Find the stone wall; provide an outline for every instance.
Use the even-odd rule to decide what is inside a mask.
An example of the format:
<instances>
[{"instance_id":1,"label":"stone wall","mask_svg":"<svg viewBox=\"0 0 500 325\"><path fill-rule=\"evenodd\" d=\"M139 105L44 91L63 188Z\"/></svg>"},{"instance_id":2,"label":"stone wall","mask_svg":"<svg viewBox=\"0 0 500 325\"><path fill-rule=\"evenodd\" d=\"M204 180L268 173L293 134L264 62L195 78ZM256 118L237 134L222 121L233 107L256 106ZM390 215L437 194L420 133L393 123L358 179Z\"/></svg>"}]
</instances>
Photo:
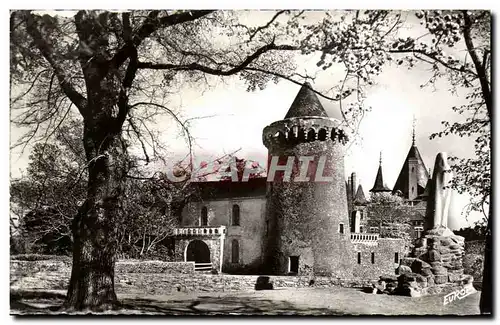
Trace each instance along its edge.
<instances>
[{"instance_id":1,"label":"stone wall","mask_svg":"<svg viewBox=\"0 0 500 325\"><path fill-rule=\"evenodd\" d=\"M290 271L289 266L289 257L294 256L299 256L299 273L343 277L352 275L352 261L348 252L353 252L350 235L344 174L343 147L341 143L329 140L300 143L291 146L269 146L269 155L280 157L279 165L286 165L286 158L290 156L314 156L314 161L310 164L317 167L320 157L327 157L323 176L331 176L334 180L326 182L315 182L315 171L313 166L309 168L310 182L283 182L278 179L268 186L268 213L270 224L270 231L266 241L266 251L265 264L270 268L266 271L271 274L286 274ZM339 233L342 224L344 233ZM283 175L279 171L276 176Z\"/></svg>"},{"instance_id":2,"label":"stone wall","mask_svg":"<svg viewBox=\"0 0 500 325\"><path fill-rule=\"evenodd\" d=\"M212 264L212 269L220 271L220 262L221 246L225 240L219 235L214 235L210 236L202 235L198 236L192 235L188 237L180 237L176 238L175 243L174 257L177 262L173 263L180 263L184 262L186 258L185 254L188 246L191 241L197 240L201 241L206 244L210 252L210 261Z\"/></svg>"},{"instance_id":3,"label":"stone wall","mask_svg":"<svg viewBox=\"0 0 500 325\"><path fill-rule=\"evenodd\" d=\"M117 293L160 294L168 294L178 292L205 291L217 292L226 291L254 291L259 276L247 275L217 275L205 274L196 272L192 274L142 273L133 273L117 272L115 278L115 288ZM11 289L34 290L50 289L55 290L66 290L71 272L71 265L58 261L36 261L37 267L33 268L33 264L29 261L11 261L10 275ZM330 277L308 276L269 276L274 288L297 287L331 287L335 286L352 287L366 287L372 283L366 279L343 279ZM156 271L163 270L156 267Z\"/></svg>"},{"instance_id":4,"label":"stone wall","mask_svg":"<svg viewBox=\"0 0 500 325\"><path fill-rule=\"evenodd\" d=\"M10 268L11 274L17 274L21 275L26 274L30 274L48 272L46 273L55 272L60 272L67 273L71 272L71 267L72 263L71 259L65 260L39 260L35 261L21 260L10 260Z\"/></svg>"},{"instance_id":5,"label":"stone wall","mask_svg":"<svg viewBox=\"0 0 500 325\"><path fill-rule=\"evenodd\" d=\"M222 225L227 227L227 232L224 241L223 260L223 264L222 268L223 272L232 272L250 268L254 269L260 267L262 260L262 253L263 249L262 245L266 231L265 227L266 197L247 197L206 200L202 202L190 202L183 211L181 226L198 226L201 213L201 209L205 206L208 210L208 225L216 227ZM236 203L240 209L240 226L235 226L231 225L232 207ZM239 241L239 263L232 263L231 248L231 244L234 239Z\"/></svg>"},{"instance_id":6,"label":"stone wall","mask_svg":"<svg viewBox=\"0 0 500 325\"><path fill-rule=\"evenodd\" d=\"M404 254L404 243L402 239L379 238L374 245L368 245L360 243L355 243L351 258L354 262L353 275L356 277L360 277L368 279L378 279L380 275L389 275L394 274L394 270L399 266L399 259L403 258ZM361 253L361 263L358 263L358 253ZM398 261L395 260L395 253L398 253ZM372 263L372 252L374 255L374 263Z\"/></svg>"},{"instance_id":7,"label":"stone wall","mask_svg":"<svg viewBox=\"0 0 500 325\"><path fill-rule=\"evenodd\" d=\"M174 262L152 261L118 261L115 267L115 271L117 274L124 273L156 273L173 274L193 274L195 270L194 267L194 262Z\"/></svg>"},{"instance_id":8,"label":"stone wall","mask_svg":"<svg viewBox=\"0 0 500 325\"><path fill-rule=\"evenodd\" d=\"M115 274L136 273L148 273L181 274L194 274L194 262L169 262L150 260L152 261L126 260L121 261L117 261L115 267ZM11 275L14 274L20 275L24 274L47 273L55 272L58 273L70 273L71 271L72 262L70 258L63 260L39 260L35 261L19 260L11 260L10 265Z\"/></svg>"}]
</instances>

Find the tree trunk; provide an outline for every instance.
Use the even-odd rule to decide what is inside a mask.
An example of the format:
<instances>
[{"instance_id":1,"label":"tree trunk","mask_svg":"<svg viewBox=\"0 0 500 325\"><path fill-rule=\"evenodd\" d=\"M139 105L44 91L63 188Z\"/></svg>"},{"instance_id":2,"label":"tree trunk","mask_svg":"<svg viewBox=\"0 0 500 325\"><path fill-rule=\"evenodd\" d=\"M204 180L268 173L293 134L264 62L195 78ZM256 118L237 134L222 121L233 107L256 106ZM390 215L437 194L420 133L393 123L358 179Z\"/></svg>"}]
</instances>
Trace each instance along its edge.
<instances>
[{"instance_id":1,"label":"tree trunk","mask_svg":"<svg viewBox=\"0 0 500 325\"><path fill-rule=\"evenodd\" d=\"M492 291L493 287L492 276L492 263L491 265L492 254L492 202L490 202L489 207L489 213L487 227L485 248L483 270L482 288L480 300L480 310L481 314L488 315L492 315Z\"/></svg>"},{"instance_id":2,"label":"tree trunk","mask_svg":"<svg viewBox=\"0 0 500 325\"><path fill-rule=\"evenodd\" d=\"M126 148L119 132L112 131L112 122L107 118L100 116L98 121L85 122L84 137L84 145L87 157L89 176L87 198L73 222L73 233L74 239L72 272L66 300L63 308L70 310L83 310L100 311L111 308L117 305L117 297L114 290L114 270L118 240L117 227L118 216L122 207L122 196L124 191L126 167L128 162Z\"/></svg>"}]
</instances>

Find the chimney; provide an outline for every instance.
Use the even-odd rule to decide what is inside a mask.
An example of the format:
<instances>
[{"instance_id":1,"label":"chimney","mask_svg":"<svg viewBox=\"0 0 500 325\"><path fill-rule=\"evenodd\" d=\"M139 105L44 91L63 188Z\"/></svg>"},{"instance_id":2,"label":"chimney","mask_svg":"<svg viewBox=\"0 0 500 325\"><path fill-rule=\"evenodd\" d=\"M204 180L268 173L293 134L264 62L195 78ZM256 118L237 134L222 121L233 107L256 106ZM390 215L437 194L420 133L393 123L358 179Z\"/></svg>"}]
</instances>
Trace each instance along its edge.
<instances>
[{"instance_id":1,"label":"chimney","mask_svg":"<svg viewBox=\"0 0 500 325\"><path fill-rule=\"evenodd\" d=\"M356 180L356 174L354 171L351 175L351 191L353 199L356 194L357 187Z\"/></svg>"}]
</instances>

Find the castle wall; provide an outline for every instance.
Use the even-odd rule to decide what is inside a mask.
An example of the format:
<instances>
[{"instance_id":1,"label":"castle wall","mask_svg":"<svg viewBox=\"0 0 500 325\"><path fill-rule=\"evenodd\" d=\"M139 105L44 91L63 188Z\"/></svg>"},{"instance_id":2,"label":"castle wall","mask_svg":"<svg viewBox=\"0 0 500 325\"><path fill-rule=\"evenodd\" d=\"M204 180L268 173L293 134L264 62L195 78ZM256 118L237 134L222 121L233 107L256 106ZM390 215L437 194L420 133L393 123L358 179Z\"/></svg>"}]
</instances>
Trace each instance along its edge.
<instances>
[{"instance_id":1,"label":"castle wall","mask_svg":"<svg viewBox=\"0 0 500 325\"><path fill-rule=\"evenodd\" d=\"M395 270L399 265L399 260L404 257L404 247L403 240L399 239L384 238L380 238L372 245L368 245L360 243L354 243L352 252L346 253L349 255L349 259L353 261L353 271L352 275L355 277L370 279L377 279L382 275L394 274ZM358 253L361 253L360 263L358 263ZM372 252L374 255L374 263L372 263ZM397 253L398 260L395 259L395 253Z\"/></svg>"},{"instance_id":2,"label":"castle wall","mask_svg":"<svg viewBox=\"0 0 500 325\"><path fill-rule=\"evenodd\" d=\"M202 202L189 202L183 211L181 226L199 226L201 211L203 206L207 207L208 213L208 226L218 226L223 225L227 227L227 233L224 241L223 264L223 272L242 272L246 270L253 272L261 266L262 258L263 245L266 228L265 217L266 205L266 201L265 197L254 197L250 198L234 198L228 199L206 200ZM234 226L231 224L232 214L232 208L235 203L240 207L240 226ZM233 239L238 240L239 246L239 263L232 263L232 243Z\"/></svg>"},{"instance_id":3,"label":"castle wall","mask_svg":"<svg viewBox=\"0 0 500 325\"><path fill-rule=\"evenodd\" d=\"M267 239L266 260L266 265L270 274L287 274L290 270L290 257L299 256L299 274L308 274L341 276L345 273L351 273L352 263L346 256L346 252L352 251L352 246L349 235L350 234L344 175L343 148L340 142L327 140L299 143L292 146L270 146L268 155L281 157L296 156L315 156L314 166L318 164L319 157L323 155L327 157L324 176L333 176L333 181L319 183L314 181L313 174L310 182L284 182L276 181L268 185L268 207L271 229ZM342 224L343 233L339 233Z\"/></svg>"},{"instance_id":4,"label":"castle wall","mask_svg":"<svg viewBox=\"0 0 500 325\"><path fill-rule=\"evenodd\" d=\"M212 264L212 269L219 271L220 269L220 249L221 243L225 241L218 236L193 236L189 238L177 238L175 244L175 260L180 262L181 261L185 261L187 248L190 242L197 240L201 241L207 245L210 251L210 261Z\"/></svg>"}]
</instances>

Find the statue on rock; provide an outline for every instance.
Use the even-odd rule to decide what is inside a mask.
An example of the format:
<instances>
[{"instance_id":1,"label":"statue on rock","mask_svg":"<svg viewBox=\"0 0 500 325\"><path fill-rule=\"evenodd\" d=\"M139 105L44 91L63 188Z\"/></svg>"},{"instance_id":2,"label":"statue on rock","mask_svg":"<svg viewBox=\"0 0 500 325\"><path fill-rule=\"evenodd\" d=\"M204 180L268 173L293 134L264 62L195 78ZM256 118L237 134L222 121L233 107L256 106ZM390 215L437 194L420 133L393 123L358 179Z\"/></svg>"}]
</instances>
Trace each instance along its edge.
<instances>
[{"instance_id":1,"label":"statue on rock","mask_svg":"<svg viewBox=\"0 0 500 325\"><path fill-rule=\"evenodd\" d=\"M447 227L450 220L449 209L452 191L449 187L452 180L451 169L447 161L447 153L441 152L436 157L433 176L428 182L426 189L427 201L424 236L415 242L414 248L409 257L402 258L395 274L404 274L398 278L397 288L401 289L400 293L404 295L417 296L440 294L445 294L466 288L467 292L476 292L472 285L473 277L464 273L463 263L464 249L464 237L456 235ZM411 270L405 269L404 265L410 266ZM403 277L405 272L410 273Z\"/></svg>"},{"instance_id":2,"label":"statue on rock","mask_svg":"<svg viewBox=\"0 0 500 325\"><path fill-rule=\"evenodd\" d=\"M454 234L448 227L449 211L452 190L449 187L452 177L451 169L447 161L447 155L444 151L437 154L435 161L433 175L431 181L429 194L427 202L426 215L426 228L427 232L445 236Z\"/></svg>"}]
</instances>

